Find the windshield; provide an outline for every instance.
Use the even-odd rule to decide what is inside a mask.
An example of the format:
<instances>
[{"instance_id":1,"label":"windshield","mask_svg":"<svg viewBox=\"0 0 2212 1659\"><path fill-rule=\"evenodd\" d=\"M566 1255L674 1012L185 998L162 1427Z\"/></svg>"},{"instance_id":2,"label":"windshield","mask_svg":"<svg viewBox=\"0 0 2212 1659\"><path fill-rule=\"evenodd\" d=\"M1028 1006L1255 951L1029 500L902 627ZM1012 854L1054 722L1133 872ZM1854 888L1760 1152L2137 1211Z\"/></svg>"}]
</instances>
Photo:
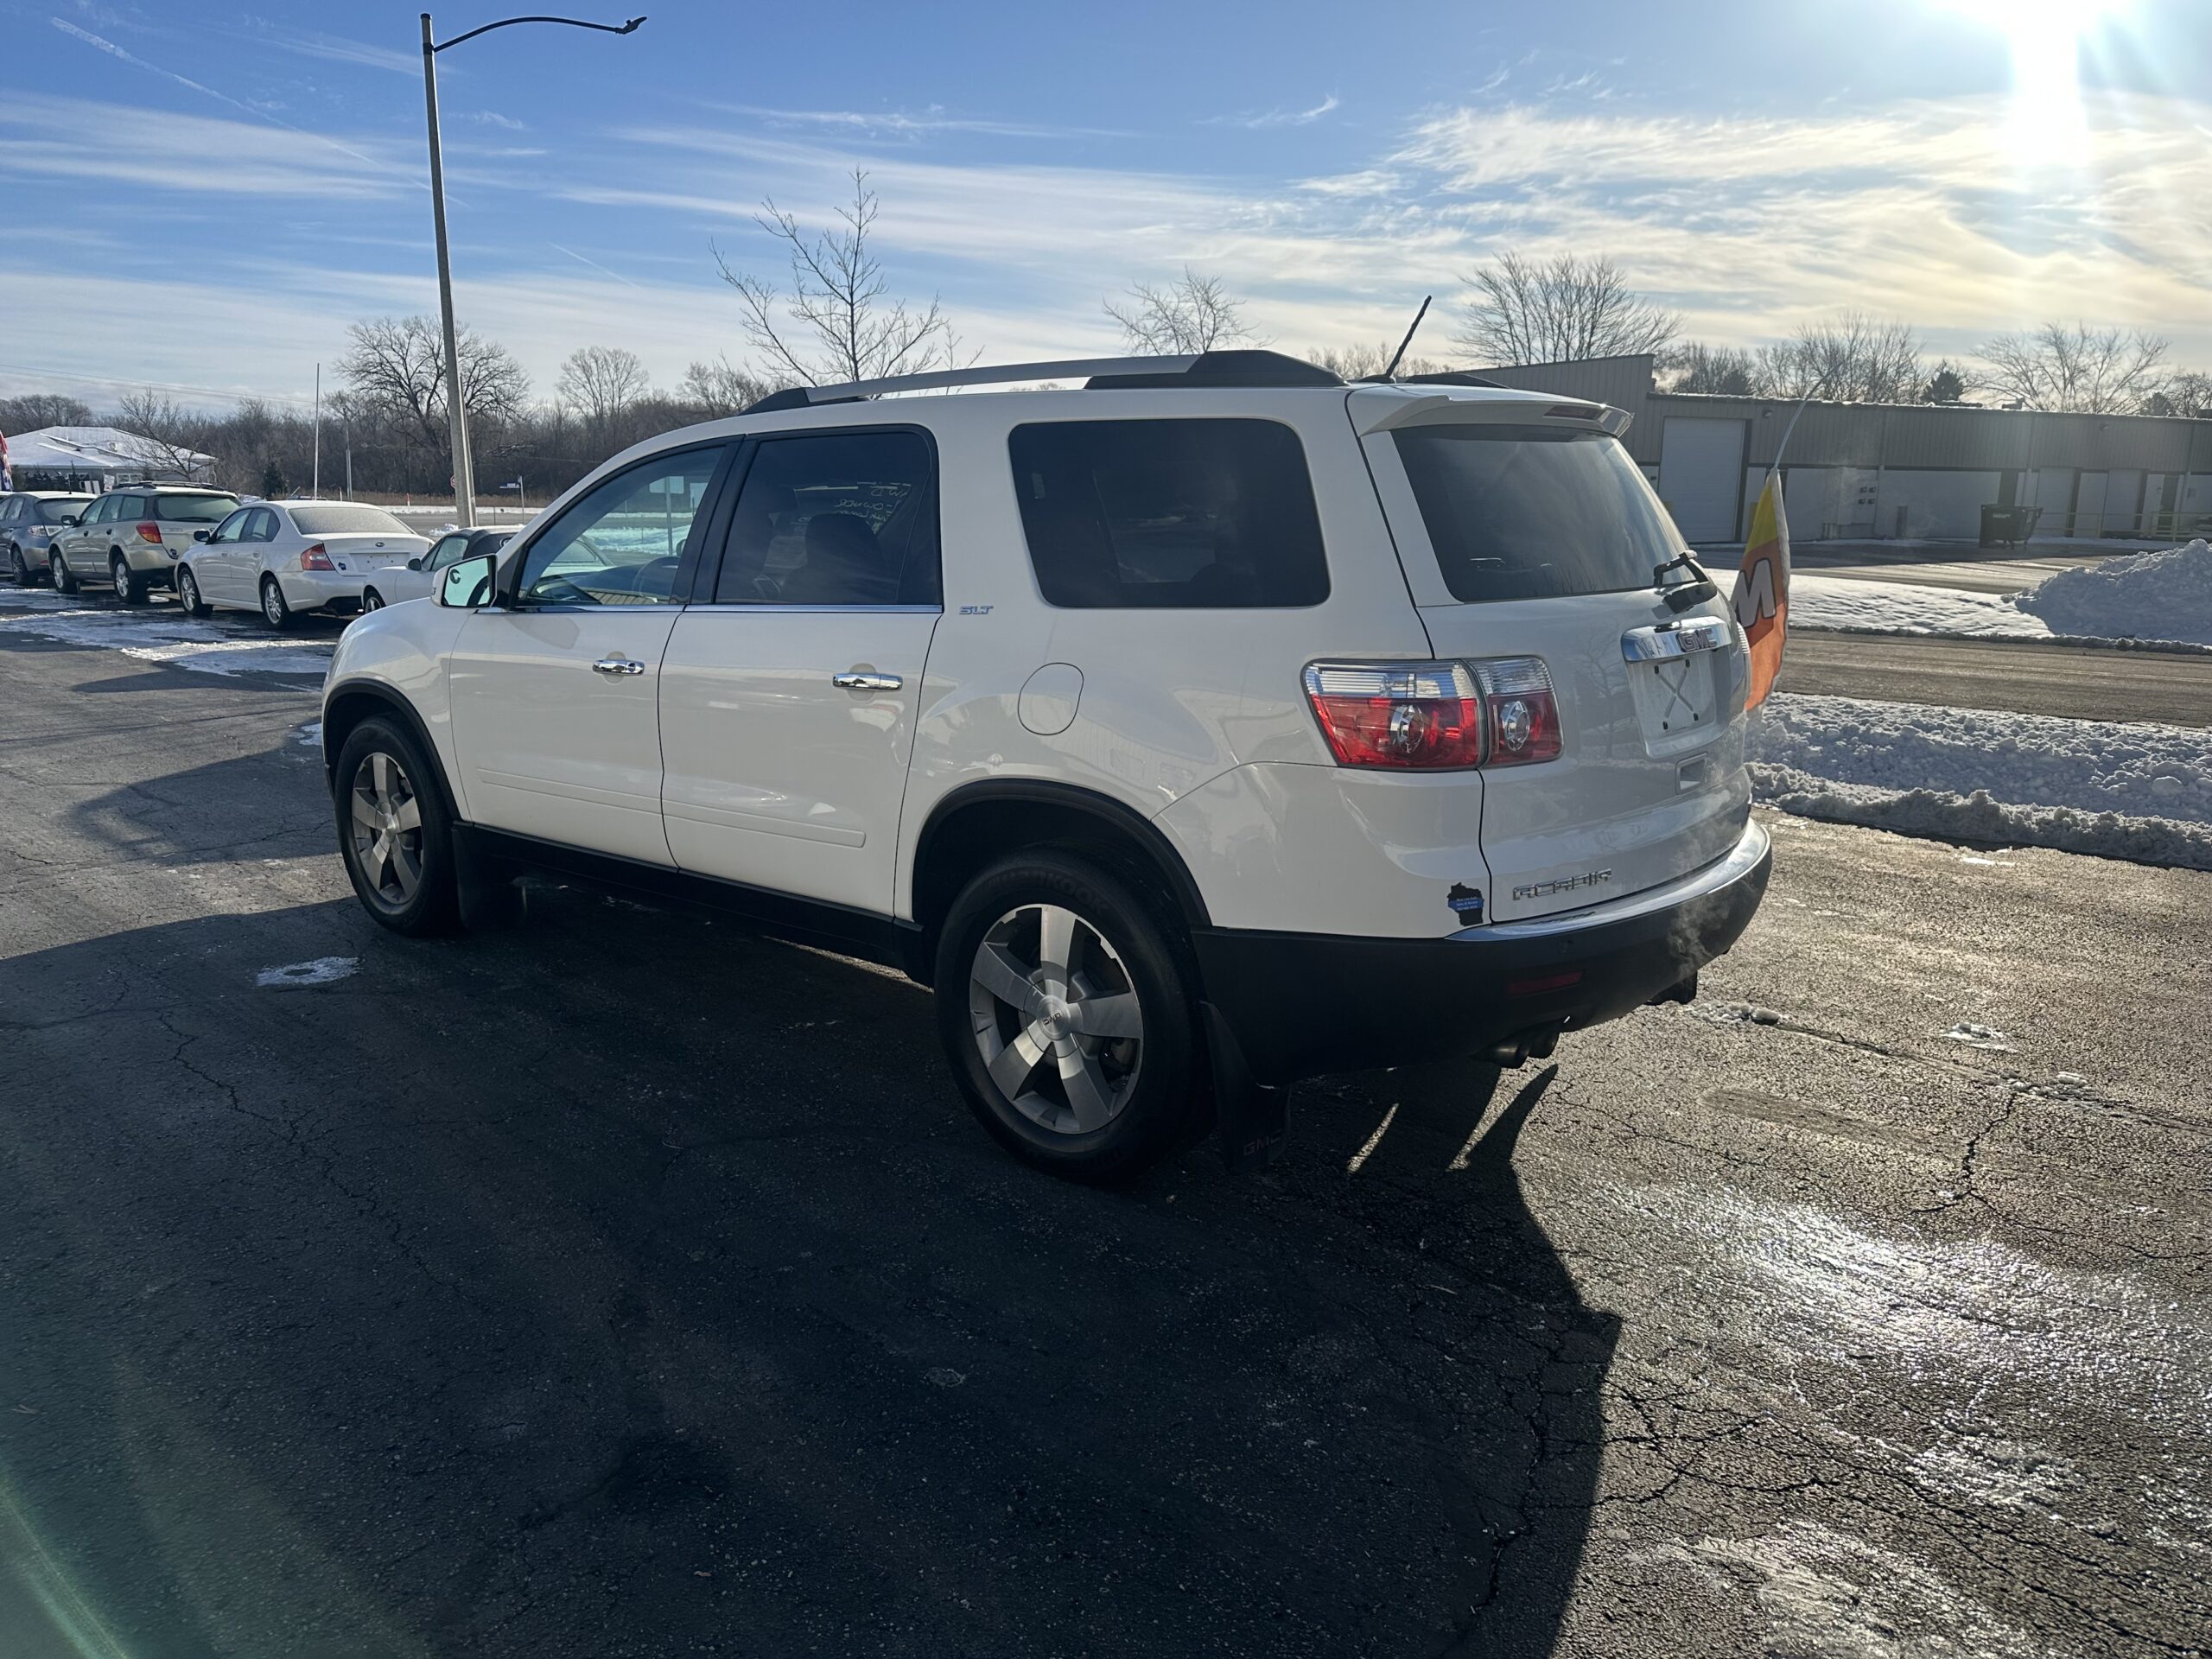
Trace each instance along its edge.
<instances>
[{"instance_id":1,"label":"windshield","mask_svg":"<svg viewBox=\"0 0 2212 1659\"><path fill-rule=\"evenodd\" d=\"M359 503L325 502L289 505L286 509L297 529L305 535L318 536L355 533L389 536L413 537L416 533L406 524L383 509Z\"/></svg>"},{"instance_id":2,"label":"windshield","mask_svg":"<svg viewBox=\"0 0 2212 1659\"><path fill-rule=\"evenodd\" d=\"M80 512L94 499L89 496L73 496L43 500L37 504L37 516L40 522L49 524L58 524L65 516Z\"/></svg>"},{"instance_id":3,"label":"windshield","mask_svg":"<svg viewBox=\"0 0 2212 1659\"><path fill-rule=\"evenodd\" d=\"M156 498L155 517L161 521L213 524L219 522L238 507L237 498L226 495L162 495Z\"/></svg>"},{"instance_id":4,"label":"windshield","mask_svg":"<svg viewBox=\"0 0 2212 1659\"><path fill-rule=\"evenodd\" d=\"M1615 437L1595 432L1491 423L1453 423L1412 427L1395 434L1397 446L1449 591L1461 601L1479 602L1590 594L1654 587L1654 569L1683 550L1682 540L1643 475Z\"/></svg>"}]
</instances>

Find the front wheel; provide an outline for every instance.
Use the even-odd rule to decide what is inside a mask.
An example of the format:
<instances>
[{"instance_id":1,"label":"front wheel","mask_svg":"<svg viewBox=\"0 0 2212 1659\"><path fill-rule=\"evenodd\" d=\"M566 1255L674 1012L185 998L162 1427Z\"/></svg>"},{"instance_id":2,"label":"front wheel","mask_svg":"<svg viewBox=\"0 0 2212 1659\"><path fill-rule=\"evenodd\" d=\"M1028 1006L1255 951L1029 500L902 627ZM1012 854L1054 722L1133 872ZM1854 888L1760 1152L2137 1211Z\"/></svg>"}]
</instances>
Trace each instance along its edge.
<instances>
[{"instance_id":1,"label":"front wheel","mask_svg":"<svg viewBox=\"0 0 2212 1659\"><path fill-rule=\"evenodd\" d=\"M79 585L76 578L67 563L66 556L60 550L53 550L49 555L49 579L55 590L64 594L73 594L79 592Z\"/></svg>"},{"instance_id":2,"label":"front wheel","mask_svg":"<svg viewBox=\"0 0 2212 1659\"><path fill-rule=\"evenodd\" d=\"M939 938L935 983L939 1035L963 1095L988 1132L1020 1158L1057 1174L1096 1183L1128 1179L1186 1139L1202 1105L1195 982L1179 921L1106 869L1075 854L1044 849L1009 858L982 872L954 903Z\"/></svg>"},{"instance_id":3,"label":"front wheel","mask_svg":"<svg viewBox=\"0 0 2212 1659\"><path fill-rule=\"evenodd\" d=\"M209 610L200 592L194 573L188 567L180 569L177 576L177 590L180 606L188 616L205 617Z\"/></svg>"},{"instance_id":4,"label":"front wheel","mask_svg":"<svg viewBox=\"0 0 2212 1659\"><path fill-rule=\"evenodd\" d=\"M458 923L458 893L450 818L443 806L429 759L395 721L372 716L348 735L335 766L337 826L342 858L359 899L376 921L396 932L416 937L451 931Z\"/></svg>"},{"instance_id":5,"label":"front wheel","mask_svg":"<svg viewBox=\"0 0 2212 1659\"><path fill-rule=\"evenodd\" d=\"M111 579L118 602L126 606L137 606L146 601L146 588L143 578L132 569L121 553L118 551L111 558Z\"/></svg>"},{"instance_id":6,"label":"front wheel","mask_svg":"<svg viewBox=\"0 0 2212 1659\"><path fill-rule=\"evenodd\" d=\"M261 585L261 609L265 620L270 627L281 632L288 630L293 626L293 614L276 580L272 576L264 575Z\"/></svg>"}]
</instances>

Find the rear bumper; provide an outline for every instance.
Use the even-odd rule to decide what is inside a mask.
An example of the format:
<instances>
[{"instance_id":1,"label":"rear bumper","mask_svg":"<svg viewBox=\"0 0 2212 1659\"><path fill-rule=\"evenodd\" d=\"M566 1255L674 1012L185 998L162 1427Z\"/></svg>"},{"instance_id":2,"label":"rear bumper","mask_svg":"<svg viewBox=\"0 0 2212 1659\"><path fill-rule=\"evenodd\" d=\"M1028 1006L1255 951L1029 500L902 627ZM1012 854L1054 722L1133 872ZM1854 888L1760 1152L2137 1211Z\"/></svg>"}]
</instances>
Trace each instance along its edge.
<instances>
[{"instance_id":1,"label":"rear bumper","mask_svg":"<svg viewBox=\"0 0 2212 1659\"><path fill-rule=\"evenodd\" d=\"M371 572L306 572L295 569L273 572L288 605L295 613L327 609L342 614L359 610L362 594Z\"/></svg>"},{"instance_id":2,"label":"rear bumper","mask_svg":"<svg viewBox=\"0 0 2212 1659\"><path fill-rule=\"evenodd\" d=\"M1728 950L1746 929L1764 895L1772 861L1766 831L1752 822L1731 852L1705 868L1649 891L1564 916L1474 927L1440 939L1399 939L1216 929L1196 930L1193 938L1206 995L1235 1037L1253 1079L1279 1084L1320 1073L1466 1058L1520 1036L1583 1027L1620 1017L1668 991Z\"/></svg>"}]
</instances>

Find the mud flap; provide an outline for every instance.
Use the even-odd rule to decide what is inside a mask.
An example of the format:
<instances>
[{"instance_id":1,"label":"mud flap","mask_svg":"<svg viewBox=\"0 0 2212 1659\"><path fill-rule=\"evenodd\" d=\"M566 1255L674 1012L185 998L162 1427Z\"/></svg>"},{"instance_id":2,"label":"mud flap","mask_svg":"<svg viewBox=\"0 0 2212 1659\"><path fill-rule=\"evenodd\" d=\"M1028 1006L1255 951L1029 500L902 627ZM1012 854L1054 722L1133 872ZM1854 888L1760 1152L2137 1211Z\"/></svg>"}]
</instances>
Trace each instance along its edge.
<instances>
[{"instance_id":1,"label":"mud flap","mask_svg":"<svg viewBox=\"0 0 2212 1659\"><path fill-rule=\"evenodd\" d=\"M527 903L517 868L486 854L472 826L456 822L452 827L450 841L454 857L458 910L463 927L471 931L497 931L519 925L525 919Z\"/></svg>"},{"instance_id":2,"label":"mud flap","mask_svg":"<svg viewBox=\"0 0 2212 1659\"><path fill-rule=\"evenodd\" d=\"M1281 1152L1287 1138L1289 1085L1262 1085L1252 1078L1242 1050L1226 1020L1211 1002L1201 1004L1212 1077L1218 1142L1225 1165L1234 1173L1266 1167Z\"/></svg>"}]
</instances>

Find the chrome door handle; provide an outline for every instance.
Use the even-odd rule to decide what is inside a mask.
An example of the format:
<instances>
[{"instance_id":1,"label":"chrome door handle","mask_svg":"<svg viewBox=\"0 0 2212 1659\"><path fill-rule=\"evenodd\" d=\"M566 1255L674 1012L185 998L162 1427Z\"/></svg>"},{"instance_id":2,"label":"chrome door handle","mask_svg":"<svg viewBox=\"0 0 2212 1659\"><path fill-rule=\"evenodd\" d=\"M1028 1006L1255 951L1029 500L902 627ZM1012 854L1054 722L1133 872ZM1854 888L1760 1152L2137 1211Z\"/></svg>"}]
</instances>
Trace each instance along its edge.
<instances>
[{"instance_id":1,"label":"chrome door handle","mask_svg":"<svg viewBox=\"0 0 2212 1659\"><path fill-rule=\"evenodd\" d=\"M894 691L902 689L903 682L899 676L868 671L852 671L833 675L833 683L841 688L855 690Z\"/></svg>"},{"instance_id":2,"label":"chrome door handle","mask_svg":"<svg viewBox=\"0 0 2212 1659\"><path fill-rule=\"evenodd\" d=\"M608 658L598 660L592 664L594 671L611 677L638 676L645 673L645 665L642 661L616 658Z\"/></svg>"}]
</instances>

